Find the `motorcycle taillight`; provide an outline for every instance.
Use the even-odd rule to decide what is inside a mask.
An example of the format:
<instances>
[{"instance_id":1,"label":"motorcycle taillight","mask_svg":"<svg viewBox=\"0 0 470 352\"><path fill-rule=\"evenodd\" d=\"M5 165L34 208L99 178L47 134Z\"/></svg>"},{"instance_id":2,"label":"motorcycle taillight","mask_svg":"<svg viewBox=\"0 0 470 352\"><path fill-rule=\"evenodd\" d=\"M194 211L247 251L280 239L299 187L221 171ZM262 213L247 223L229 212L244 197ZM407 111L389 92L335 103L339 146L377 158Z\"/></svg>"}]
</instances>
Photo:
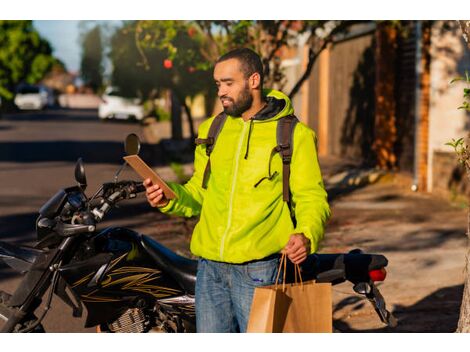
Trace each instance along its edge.
<instances>
[{"instance_id":1,"label":"motorcycle taillight","mask_svg":"<svg viewBox=\"0 0 470 352\"><path fill-rule=\"evenodd\" d=\"M381 268L381 269L369 271L369 276L371 280L375 282L380 281L384 281L386 277L386 272L385 268Z\"/></svg>"}]
</instances>

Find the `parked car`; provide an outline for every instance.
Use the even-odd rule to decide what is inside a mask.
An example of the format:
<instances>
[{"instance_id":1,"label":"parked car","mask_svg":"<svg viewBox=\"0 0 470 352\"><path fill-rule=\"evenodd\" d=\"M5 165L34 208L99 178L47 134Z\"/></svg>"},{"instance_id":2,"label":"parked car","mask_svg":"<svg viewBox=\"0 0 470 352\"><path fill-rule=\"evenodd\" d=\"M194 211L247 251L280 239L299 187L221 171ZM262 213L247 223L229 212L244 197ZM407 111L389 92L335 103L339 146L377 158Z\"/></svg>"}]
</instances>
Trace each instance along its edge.
<instances>
[{"instance_id":1,"label":"parked car","mask_svg":"<svg viewBox=\"0 0 470 352\"><path fill-rule=\"evenodd\" d=\"M107 119L121 119L142 121L144 118L144 108L141 99L135 97L131 98L125 97L120 94L119 90L113 87L108 87L103 94L101 103L99 105L98 114L100 119L104 120Z\"/></svg>"},{"instance_id":2,"label":"parked car","mask_svg":"<svg viewBox=\"0 0 470 352\"><path fill-rule=\"evenodd\" d=\"M17 92L14 99L14 102L17 107L22 110L40 110L44 109L47 105L52 105L53 101L52 93L46 87L34 85L22 85L17 88Z\"/></svg>"}]
</instances>

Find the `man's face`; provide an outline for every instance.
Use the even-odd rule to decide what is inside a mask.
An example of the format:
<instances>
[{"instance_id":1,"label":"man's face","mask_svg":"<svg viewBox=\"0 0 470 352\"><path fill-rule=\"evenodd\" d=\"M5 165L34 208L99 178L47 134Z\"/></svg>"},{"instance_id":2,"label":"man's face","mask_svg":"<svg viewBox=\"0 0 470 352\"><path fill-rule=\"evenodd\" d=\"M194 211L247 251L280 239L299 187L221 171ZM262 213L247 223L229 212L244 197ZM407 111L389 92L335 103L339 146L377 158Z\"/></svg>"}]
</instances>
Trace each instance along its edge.
<instances>
[{"instance_id":1,"label":"man's face","mask_svg":"<svg viewBox=\"0 0 470 352\"><path fill-rule=\"evenodd\" d=\"M225 112L229 115L238 117L252 106L253 98L251 90L249 86L248 80L243 73L240 66L240 62L236 59L230 59L216 64L214 71L214 77L218 90L218 96L222 103Z\"/></svg>"}]
</instances>

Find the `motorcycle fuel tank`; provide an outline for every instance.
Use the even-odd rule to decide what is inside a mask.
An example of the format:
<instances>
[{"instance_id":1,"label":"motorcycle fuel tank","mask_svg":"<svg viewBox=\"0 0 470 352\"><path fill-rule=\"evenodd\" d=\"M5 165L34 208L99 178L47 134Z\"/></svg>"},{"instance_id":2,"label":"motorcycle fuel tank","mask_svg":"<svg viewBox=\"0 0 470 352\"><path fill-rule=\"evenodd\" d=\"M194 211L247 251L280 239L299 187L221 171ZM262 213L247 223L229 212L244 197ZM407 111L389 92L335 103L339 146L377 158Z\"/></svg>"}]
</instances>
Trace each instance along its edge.
<instances>
[{"instance_id":1,"label":"motorcycle fuel tank","mask_svg":"<svg viewBox=\"0 0 470 352\"><path fill-rule=\"evenodd\" d=\"M68 265L63 265L60 269L61 276L80 301L86 306L88 313L86 326L92 326L102 323L111 322L128 309L145 304L150 304L156 300L169 298L183 295L184 291L175 280L158 266L142 245L142 235L128 229L119 227L106 229L93 237L80 244L75 256Z\"/></svg>"}]
</instances>

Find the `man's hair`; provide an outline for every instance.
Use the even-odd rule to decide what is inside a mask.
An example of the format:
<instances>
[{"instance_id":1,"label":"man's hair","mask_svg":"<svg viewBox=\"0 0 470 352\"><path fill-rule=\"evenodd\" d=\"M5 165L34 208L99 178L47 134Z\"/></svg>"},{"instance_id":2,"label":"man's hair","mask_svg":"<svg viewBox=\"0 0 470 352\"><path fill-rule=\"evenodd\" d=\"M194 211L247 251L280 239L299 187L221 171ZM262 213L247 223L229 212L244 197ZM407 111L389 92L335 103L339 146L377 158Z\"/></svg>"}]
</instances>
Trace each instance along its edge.
<instances>
[{"instance_id":1,"label":"man's hair","mask_svg":"<svg viewBox=\"0 0 470 352\"><path fill-rule=\"evenodd\" d=\"M252 50L247 48L239 48L231 51L221 56L216 62L216 64L231 59L237 59L240 63L241 69L246 79L256 72L260 74L260 88L262 88L263 84L264 75L263 71L263 67L260 56Z\"/></svg>"}]
</instances>

